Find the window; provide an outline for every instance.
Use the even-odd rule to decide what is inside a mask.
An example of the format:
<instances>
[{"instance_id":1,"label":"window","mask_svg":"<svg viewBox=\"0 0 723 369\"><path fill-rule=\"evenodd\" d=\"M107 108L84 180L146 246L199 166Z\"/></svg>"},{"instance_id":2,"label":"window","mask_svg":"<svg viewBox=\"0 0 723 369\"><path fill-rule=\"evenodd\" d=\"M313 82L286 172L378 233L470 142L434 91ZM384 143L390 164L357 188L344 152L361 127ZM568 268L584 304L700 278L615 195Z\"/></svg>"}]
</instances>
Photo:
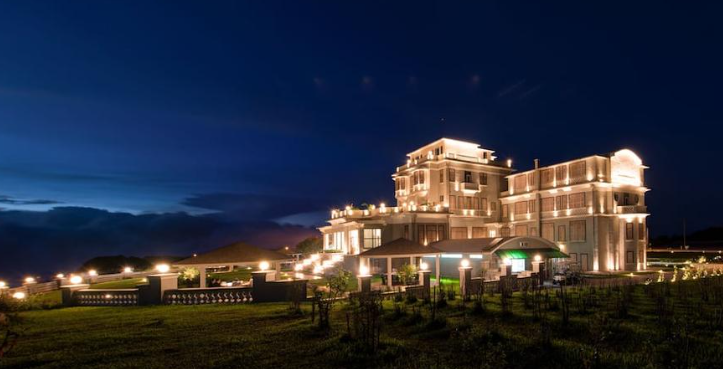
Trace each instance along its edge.
<instances>
[{"instance_id":1,"label":"window","mask_svg":"<svg viewBox=\"0 0 723 369\"><path fill-rule=\"evenodd\" d=\"M450 195L450 201L449 205L450 209L454 210L456 207L456 196L454 195Z\"/></svg>"},{"instance_id":2,"label":"window","mask_svg":"<svg viewBox=\"0 0 723 369\"><path fill-rule=\"evenodd\" d=\"M626 223L625 232L625 239L628 240L633 240L634 238L633 231L634 233L634 224L632 223Z\"/></svg>"},{"instance_id":3,"label":"window","mask_svg":"<svg viewBox=\"0 0 723 369\"><path fill-rule=\"evenodd\" d=\"M525 259L512 259L511 262L511 270L513 273L517 273L524 272L525 270Z\"/></svg>"},{"instance_id":4,"label":"window","mask_svg":"<svg viewBox=\"0 0 723 369\"><path fill-rule=\"evenodd\" d=\"M447 239L446 232L446 226L441 224L437 226L438 235L438 239L440 240L444 240Z\"/></svg>"},{"instance_id":5,"label":"window","mask_svg":"<svg viewBox=\"0 0 723 369\"><path fill-rule=\"evenodd\" d=\"M560 210L567 209L568 207L568 199L567 195L556 196L557 204L556 210Z\"/></svg>"},{"instance_id":6,"label":"window","mask_svg":"<svg viewBox=\"0 0 723 369\"><path fill-rule=\"evenodd\" d=\"M425 229L424 225L418 225L417 238L418 243L421 244L425 244L426 242Z\"/></svg>"},{"instance_id":7,"label":"window","mask_svg":"<svg viewBox=\"0 0 723 369\"><path fill-rule=\"evenodd\" d=\"M487 179L488 181L487 174L488 173L480 173L479 180L480 178L480 184L485 185L487 185L488 184Z\"/></svg>"},{"instance_id":8,"label":"window","mask_svg":"<svg viewBox=\"0 0 723 369\"><path fill-rule=\"evenodd\" d=\"M444 172L445 171L441 170L439 172L439 182L442 183L444 182Z\"/></svg>"},{"instance_id":9,"label":"window","mask_svg":"<svg viewBox=\"0 0 723 369\"><path fill-rule=\"evenodd\" d=\"M537 227L530 227L529 231L529 235L531 236L535 236L535 238L538 234L537 233Z\"/></svg>"},{"instance_id":10,"label":"window","mask_svg":"<svg viewBox=\"0 0 723 369\"><path fill-rule=\"evenodd\" d=\"M532 213L535 212L535 200L529 200L528 203L528 212Z\"/></svg>"},{"instance_id":11,"label":"window","mask_svg":"<svg viewBox=\"0 0 723 369\"><path fill-rule=\"evenodd\" d=\"M344 237L344 232L335 232L334 235L334 243L332 248L329 249L337 250L341 250L343 251L345 246Z\"/></svg>"},{"instance_id":12,"label":"window","mask_svg":"<svg viewBox=\"0 0 723 369\"><path fill-rule=\"evenodd\" d=\"M541 237L550 241L554 241L554 225L555 224L547 222L549 223L542 223L541 225L542 233Z\"/></svg>"},{"instance_id":13,"label":"window","mask_svg":"<svg viewBox=\"0 0 723 369\"><path fill-rule=\"evenodd\" d=\"M462 196L458 196L458 209L465 209L464 204L464 199L466 199Z\"/></svg>"},{"instance_id":14,"label":"window","mask_svg":"<svg viewBox=\"0 0 723 369\"><path fill-rule=\"evenodd\" d=\"M585 219L580 221L570 221L570 242L586 242L586 223Z\"/></svg>"},{"instance_id":15,"label":"window","mask_svg":"<svg viewBox=\"0 0 723 369\"><path fill-rule=\"evenodd\" d=\"M492 211L496 211L497 205L496 207L497 202L495 201L489 203L490 205L490 210Z\"/></svg>"},{"instance_id":16,"label":"window","mask_svg":"<svg viewBox=\"0 0 723 369\"><path fill-rule=\"evenodd\" d=\"M536 186L535 185L535 173L533 172L527 174L527 182L530 187Z\"/></svg>"},{"instance_id":17,"label":"window","mask_svg":"<svg viewBox=\"0 0 723 369\"><path fill-rule=\"evenodd\" d=\"M567 169L568 169L567 165L562 165L555 168L556 174L556 180L559 185L562 181L563 184L567 177Z\"/></svg>"},{"instance_id":18,"label":"window","mask_svg":"<svg viewBox=\"0 0 723 369\"><path fill-rule=\"evenodd\" d=\"M510 237L510 228L508 227L503 227L501 228L500 229L500 236L503 237Z\"/></svg>"},{"instance_id":19,"label":"window","mask_svg":"<svg viewBox=\"0 0 723 369\"><path fill-rule=\"evenodd\" d=\"M514 214L518 215L521 214L527 213L527 209L528 203L527 201L518 201L520 202L516 202L514 208Z\"/></svg>"},{"instance_id":20,"label":"window","mask_svg":"<svg viewBox=\"0 0 723 369\"><path fill-rule=\"evenodd\" d=\"M645 238L645 227L644 223L639 223L638 226L638 240L644 240Z\"/></svg>"},{"instance_id":21,"label":"window","mask_svg":"<svg viewBox=\"0 0 723 369\"><path fill-rule=\"evenodd\" d=\"M627 251L626 254L626 263L629 264L635 263L635 255L633 251Z\"/></svg>"},{"instance_id":22,"label":"window","mask_svg":"<svg viewBox=\"0 0 723 369\"><path fill-rule=\"evenodd\" d=\"M509 214L508 215L508 211L509 207L508 204L503 204L502 207L502 216L503 218L507 218Z\"/></svg>"},{"instance_id":23,"label":"window","mask_svg":"<svg viewBox=\"0 0 723 369\"><path fill-rule=\"evenodd\" d=\"M437 229L437 225L426 225L426 242L430 243L434 242L439 241Z\"/></svg>"},{"instance_id":24,"label":"window","mask_svg":"<svg viewBox=\"0 0 723 369\"><path fill-rule=\"evenodd\" d=\"M377 247L381 245L381 229L364 229L364 248L369 249ZM405 231L408 232L408 228L405 228Z\"/></svg>"},{"instance_id":25,"label":"window","mask_svg":"<svg viewBox=\"0 0 723 369\"><path fill-rule=\"evenodd\" d=\"M410 239L409 225L404 225L404 238L409 239Z\"/></svg>"},{"instance_id":26,"label":"window","mask_svg":"<svg viewBox=\"0 0 723 369\"><path fill-rule=\"evenodd\" d=\"M549 169L544 169L540 171L541 179L541 185L544 187L549 187L553 183L554 177L554 170L551 168L547 168Z\"/></svg>"},{"instance_id":27,"label":"window","mask_svg":"<svg viewBox=\"0 0 723 369\"><path fill-rule=\"evenodd\" d=\"M569 165L570 177L572 182L575 183L581 182L586 180L586 163L584 160L573 163Z\"/></svg>"},{"instance_id":28,"label":"window","mask_svg":"<svg viewBox=\"0 0 723 369\"><path fill-rule=\"evenodd\" d=\"M473 197L472 200L472 209L480 209L479 204L479 198L477 197Z\"/></svg>"},{"instance_id":29,"label":"window","mask_svg":"<svg viewBox=\"0 0 723 369\"><path fill-rule=\"evenodd\" d=\"M578 208L584 208L585 206L585 193L575 193L569 195L569 208L573 209Z\"/></svg>"},{"instance_id":30,"label":"window","mask_svg":"<svg viewBox=\"0 0 723 369\"><path fill-rule=\"evenodd\" d=\"M448 181L451 182L456 182L456 178L455 171L454 169L449 169L448 174Z\"/></svg>"},{"instance_id":31,"label":"window","mask_svg":"<svg viewBox=\"0 0 723 369\"><path fill-rule=\"evenodd\" d=\"M528 234L528 229L527 225L516 225L515 228L515 236L527 236Z\"/></svg>"},{"instance_id":32,"label":"window","mask_svg":"<svg viewBox=\"0 0 723 369\"><path fill-rule=\"evenodd\" d=\"M444 195L440 195L440 200L439 200L442 205L444 202Z\"/></svg>"},{"instance_id":33,"label":"window","mask_svg":"<svg viewBox=\"0 0 723 369\"><path fill-rule=\"evenodd\" d=\"M558 226L558 242L563 242L567 241L566 238L566 227L565 225L562 225Z\"/></svg>"},{"instance_id":34,"label":"window","mask_svg":"<svg viewBox=\"0 0 723 369\"><path fill-rule=\"evenodd\" d=\"M487 198L481 198L480 207L481 205L481 210L485 211L486 209L487 211L488 205Z\"/></svg>"},{"instance_id":35,"label":"window","mask_svg":"<svg viewBox=\"0 0 723 369\"><path fill-rule=\"evenodd\" d=\"M514 188L515 192L521 192L526 191L527 179L528 178L524 175L519 175L515 177L514 178Z\"/></svg>"},{"instance_id":36,"label":"window","mask_svg":"<svg viewBox=\"0 0 723 369\"><path fill-rule=\"evenodd\" d=\"M487 228L485 227L473 227L472 230L472 238L486 238L487 236Z\"/></svg>"},{"instance_id":37,"label":"window","mask_svg":"<svg viewBox=\"0 0 723 369\"><path fill-rule=\"evenodd\" d=\"M468 171L465 171L464 174L464 181L465 183L469 183L472 182L472 173Z\"/></svg>"},{"instance_id":38,"label":"window","mask_svg":"<svg viewBox=\"0 0 723 369\"><path fill-rule=\"evenodd\" d=\"M541 205L542 209L541 209L543 212L547 212L554 211L555 198L553 197L547 197L541 199Z\"/></svg>"},{"instance_id":39,"label":"window","mask_svg":"<svg viewBox=\"0 0 723 369\"><path fill-rule=\"evenodd\" d=\"M352 250L358 250L359 248L359 231L357 230L354 230L350 231L349 236L350 246Z\"/></svg>"},{"instance_id":40,"label":"window","mask_svg":"<svg viewBox=\"0 0 723 369\"><path fill-rule=\"evenodd\" d=\"M465 227L451 227L451 238L454 239L467 239L468 237L467 232L467 228Z\"/></svg>"}]
</instances>

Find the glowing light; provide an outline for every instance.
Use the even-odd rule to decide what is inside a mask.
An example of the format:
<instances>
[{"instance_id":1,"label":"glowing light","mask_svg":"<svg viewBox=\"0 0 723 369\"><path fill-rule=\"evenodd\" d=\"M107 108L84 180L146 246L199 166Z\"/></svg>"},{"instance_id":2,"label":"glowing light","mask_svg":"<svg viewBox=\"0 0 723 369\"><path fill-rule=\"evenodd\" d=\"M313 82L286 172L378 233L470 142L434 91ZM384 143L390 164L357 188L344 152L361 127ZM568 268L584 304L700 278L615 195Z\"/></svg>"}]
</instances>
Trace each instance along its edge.
<instances>
[{"instance_id":1,"label":"glowing light","mask_svg":"<svg viewBox=\"0 0 723 369\"><path fill-rule=\"evenodd\" d=\"M541 255L538 254L534 256L534 260L537 262L540 262L542 259Z\"/></svg>"},{"instance_id":2,"label":"glowing light","mask_svg":"<svg viewBox=\"0 0 723 369\"><path fill-rule=\"evenodd\" d=\"M320 255L318 254L312 254L310 257L311 261L315 261L320 259Z\"/></svg>"},{"instance_id":3,"label":"glowing light","mask_svg":"<svg viewBox=\"0 0 723 369\"><path fill-rule=\"evenodd\" d=\"M81 276L75 275L73 276L71 276L70 281L72 284L80 284L83 282L83 278Z\"/></svg>"},{"instance_id":4,"label":"glowing light","mask_svg":"<svg viewBox=\"0 0 723 369\"><path fill-rule=\"evenodd\" d=\"M60 273L56 275L56 278L59 279L63 279L65 277L63 273Z\"/></svg>"},{"instance_id":5,"label":"glowing light","mask_svg":"<svg viewBox=\"0 0 723 369\"><path fill-rule=\"evenodd\" d=\"M96 270L89 270L88 273L89 276L97 276L98 274Z\"/></svg>"},{"instance_id":6,"label":"glowing light","mask_svg":"<svg viewBox=\"0 0 723 369\"><path fill-rule=\"evenodd\" d=\"M261 271L265 271L268 270L270 265L269 262L265 261L263 261L259 263L259 268Z\"/></svg>"},{"instance_id":7,"label":"glowing light","mask_svg":"<svg viewBox=\"0 0 723 369\"><path fill-rule=\"evenodd\" d=\"M7 288L7 286L6 282L2 281L0 281L0 289Z\"/></svg>"},{"instance_id":8,"label":"glowing light","mask_svg":"<svg viewBox=\"0 0 723 369\"><path fill-rule=\"evenodd\" d=\"M27 284L35 283L36 282L35 278L31 277L28 277L24 279L24 282Z\"/></svg>"},{"instance_id":9,"label":"glowing light","mask_svg":"<svg viewBox=\"0 0 723 369\"><path fill-rule=\"evenodd\" d=\"M110 294L106 294L105 297L107 299L111 299L112 297L112 295Z\"/></svg>"},{"instance_id":10,"label":"glowing light","mask_svg":"<svg viewBox=\"0 0 723 369\"><path fill-rule=\"evenodd\" d=\"M308 266L312 264L312 260L310 259L304 259L302 262L302 263L304 266Z\"/></svg>"},{"instance_id":11,"label":"glowing light","mask_svg":"<svg viewBox=\"0 0 723 369\"><path fill-rule=\"evenodd\" d=\"M344 258L342 255L336 254L332 256L332 261L335 262L341 262L345 259Z\"/></svg>"},{"instance_id":12,"label":"glowing light","mask_svg":"<svg viewBox=\"0 0 723 369\"><path fill-rule=\"evenodd\" d=\"M131 273L133 272L133 268L129 267L125 267L124 269L124 273Z\"/></svg>"},{"instance_id":13,"label":"glowing light","mask_svg":"<svg viewBox=\"0 0 723 369\"><path fill-rule=\"evenodd\" d=\"M316 274L322 274L324 270L322 266L320 265L316 265L313 270L313 273Z\"/></svg>"},{"instance_id":14,"label":"glowing light","mask_svg":"<svg viewBox=\"0 0 723 369\"><path fill-rule=\"evenodd\" d=\"M461 260L460 264L462 268L468 268L470 265L470 263L468 259L465 259Z\"/></svg>"},{"instance_id":15,"label":"glowing light","mask_svg":"<svg viewBox=\"0 0 723 369\"><path fill-rule=\"evenodd\" d=\"M512 166L512 159L508 159L507 162L507 167L511 168Z\"/></svg>"},{"instance_id":16,"label":"glowing light","mask_svg":"<svg viewBox=\"0 0 723 369\"><path fill-rule=\"evenodd\" d=\"M11 296L14 298L18 300L22 300L26 298L26 294L23 292L16 292Z\"/></svg>"},{"instance_id":17,"label":"glowing light","mask_svg":"<svg viewBox=\"0 0 723 369\"><path fill-rule=\"evenodd\" d=\"M304 265L302 264L296 264L295 267L295 271L302 271L304 269Z\"/></svg>"},{"instance_id":18,"label":"glowing light","mask_svg":"<svg viewBox=\"0 0 723 369\"><path fill-rule=\"evenodd\" d=\"M156 271L157 271L161 273L166 273L170 270L170 266L167 264L159 264L155 266Z\"/></svg>"},{"instance_id":19,"label":"glowing light","mask_svg":"<svg viewBox=\"0 0 723 369\"><path fill-rule=\"evenodd\" d=\"M509 258L504 258L503 263L506 265L510 265L512 264L512 260Z\"/></svg>"},{"instance_id":20,"label":"glowing light","mask_svg":"<svg viewBox=\"0 0 723 369\"><path fill-rule=\"evenodd\" d=\"M421 262L420 265L420 270L425 271L429 269L429 267L428 263L424 262Z\"/></svg>"},{"instance_id":21,"label":"glowing light","mask_svg":"<svg viewBox=\"0 0 723 369\"><path fill-rule=\"evenodd\" d=\"M367 266L363 265L361 267L360 265L359 272L360 276L368 276L369 274L369 269Z\"/></svg>"}]
</instances>

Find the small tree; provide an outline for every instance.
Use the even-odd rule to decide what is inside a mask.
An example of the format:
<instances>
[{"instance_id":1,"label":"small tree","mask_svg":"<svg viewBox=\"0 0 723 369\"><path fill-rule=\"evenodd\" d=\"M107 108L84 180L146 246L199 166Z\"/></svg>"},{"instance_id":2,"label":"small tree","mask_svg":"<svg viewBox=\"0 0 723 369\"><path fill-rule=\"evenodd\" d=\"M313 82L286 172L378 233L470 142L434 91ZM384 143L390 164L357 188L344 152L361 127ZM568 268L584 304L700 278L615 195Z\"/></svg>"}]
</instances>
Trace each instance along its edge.
<instances>
[{"instance_id":1,"label":"small tree","mask_svg":"<svg viewBox=\"0 0 723 369\"><path fill-rule=\"evenodd\" d=\"M338 298L344 295L348 289L352 274L348 271L340 267L338 267L333 274L327 277L326 294L321 290L315 290L314 303L318 308L319 318L319 328L325 329L330 327L329 320L330 312Z\"/></svg>"},{"instance_id":2,"label":"small tree","mask_svg":"<svg viewBox=\"0 0 723 369\"><path fill-rule=\"evenodd\" d=\"M0 360L15 346L20 336L20 334L17 328L21 319L17 316L18 303L9 298L7 295L0 295Z\"/></svg>"},{"instance_id":3,"label":"small tree","mask_svg":"<svg viewBox=\"0 0 723 369\"><path fill-rule=\"evenodd\" d=\"M398 269L397 273L399 277L400 281L403 285L408 285L412 284L417 273L417 267L411 264L404 264Z\"/></svg>"},{"instance_id":4,"label":"small tree","mask_svg":"<svg viewBox=\"0 0 723 369\"><path fill-rule=\"evenodd\" d=\"M317 253L322 251L323 247L323 243L321 237L309 237L297 244L296 248L297 252L301 253L306 256L312 254Z\"/></svg>"},{"instance_id":5,"label":"small tree","mask_svg":"<svg viewBox=\"0 0 723 369\"><path fill-rule=\"evenodd\" d=\"M184 285L188 286L194 284L198 278L200 281L200 272L198 269L191 267L186 267L181 270L178 278L180 282ZM200 286L203 287L205 286Z\"/></svg>"}]
</instances>

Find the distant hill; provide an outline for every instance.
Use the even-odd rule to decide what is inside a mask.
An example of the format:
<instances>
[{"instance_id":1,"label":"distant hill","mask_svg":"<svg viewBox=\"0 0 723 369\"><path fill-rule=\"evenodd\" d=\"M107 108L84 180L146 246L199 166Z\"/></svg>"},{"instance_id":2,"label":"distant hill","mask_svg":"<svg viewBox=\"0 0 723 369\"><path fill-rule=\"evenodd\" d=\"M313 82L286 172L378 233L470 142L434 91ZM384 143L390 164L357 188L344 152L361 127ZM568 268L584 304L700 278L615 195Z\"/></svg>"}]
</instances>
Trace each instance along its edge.
<instances>
[{"instance_id":1,"label":"distant hill","mask_svg":"<svg viewBox=\"0 0 723 369\"><path fill-rule=\"evenodd\" d=\"M686 237L686 244L692 248L719 248L723 247L723 227L711 227L706 229L693 232ZM683 235L674 235L672 236L660 236L651 240L652 246L655 248L679 248L683 246Z\"/></svg>"}]
</instances>

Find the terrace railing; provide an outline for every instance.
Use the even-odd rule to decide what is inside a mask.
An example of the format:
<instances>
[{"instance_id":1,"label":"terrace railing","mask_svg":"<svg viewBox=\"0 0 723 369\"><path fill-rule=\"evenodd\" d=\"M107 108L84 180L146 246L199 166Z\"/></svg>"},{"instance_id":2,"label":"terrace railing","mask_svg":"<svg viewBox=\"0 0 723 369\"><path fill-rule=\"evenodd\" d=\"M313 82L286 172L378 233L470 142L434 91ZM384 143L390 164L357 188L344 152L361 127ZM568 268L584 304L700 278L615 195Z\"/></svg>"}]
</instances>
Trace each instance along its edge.
<instances>
[{"instance_id":1,"label":"terrace railing","mask_svg":"<svg viewBox=\"0 0 723 369\"><path fill-rule=\"evenodd\" d=\"M73 294L74 304L80 306L135 306L139 304L139 289L87 289L78 291Z\"/></svg>"},{"instance_id":2,"label":"terrace railing","mask_svg":"<svg viewBox=\"0 0 723 369\"><path fill-rule=\"evenodd\" d=\"M205 288L191 289L173 290L165 291L163 301L165 304L176 305L190 305L213 304L244 304L253 302L252 287L242 287L240 288Z\"/></svg>"}]
</instances>

